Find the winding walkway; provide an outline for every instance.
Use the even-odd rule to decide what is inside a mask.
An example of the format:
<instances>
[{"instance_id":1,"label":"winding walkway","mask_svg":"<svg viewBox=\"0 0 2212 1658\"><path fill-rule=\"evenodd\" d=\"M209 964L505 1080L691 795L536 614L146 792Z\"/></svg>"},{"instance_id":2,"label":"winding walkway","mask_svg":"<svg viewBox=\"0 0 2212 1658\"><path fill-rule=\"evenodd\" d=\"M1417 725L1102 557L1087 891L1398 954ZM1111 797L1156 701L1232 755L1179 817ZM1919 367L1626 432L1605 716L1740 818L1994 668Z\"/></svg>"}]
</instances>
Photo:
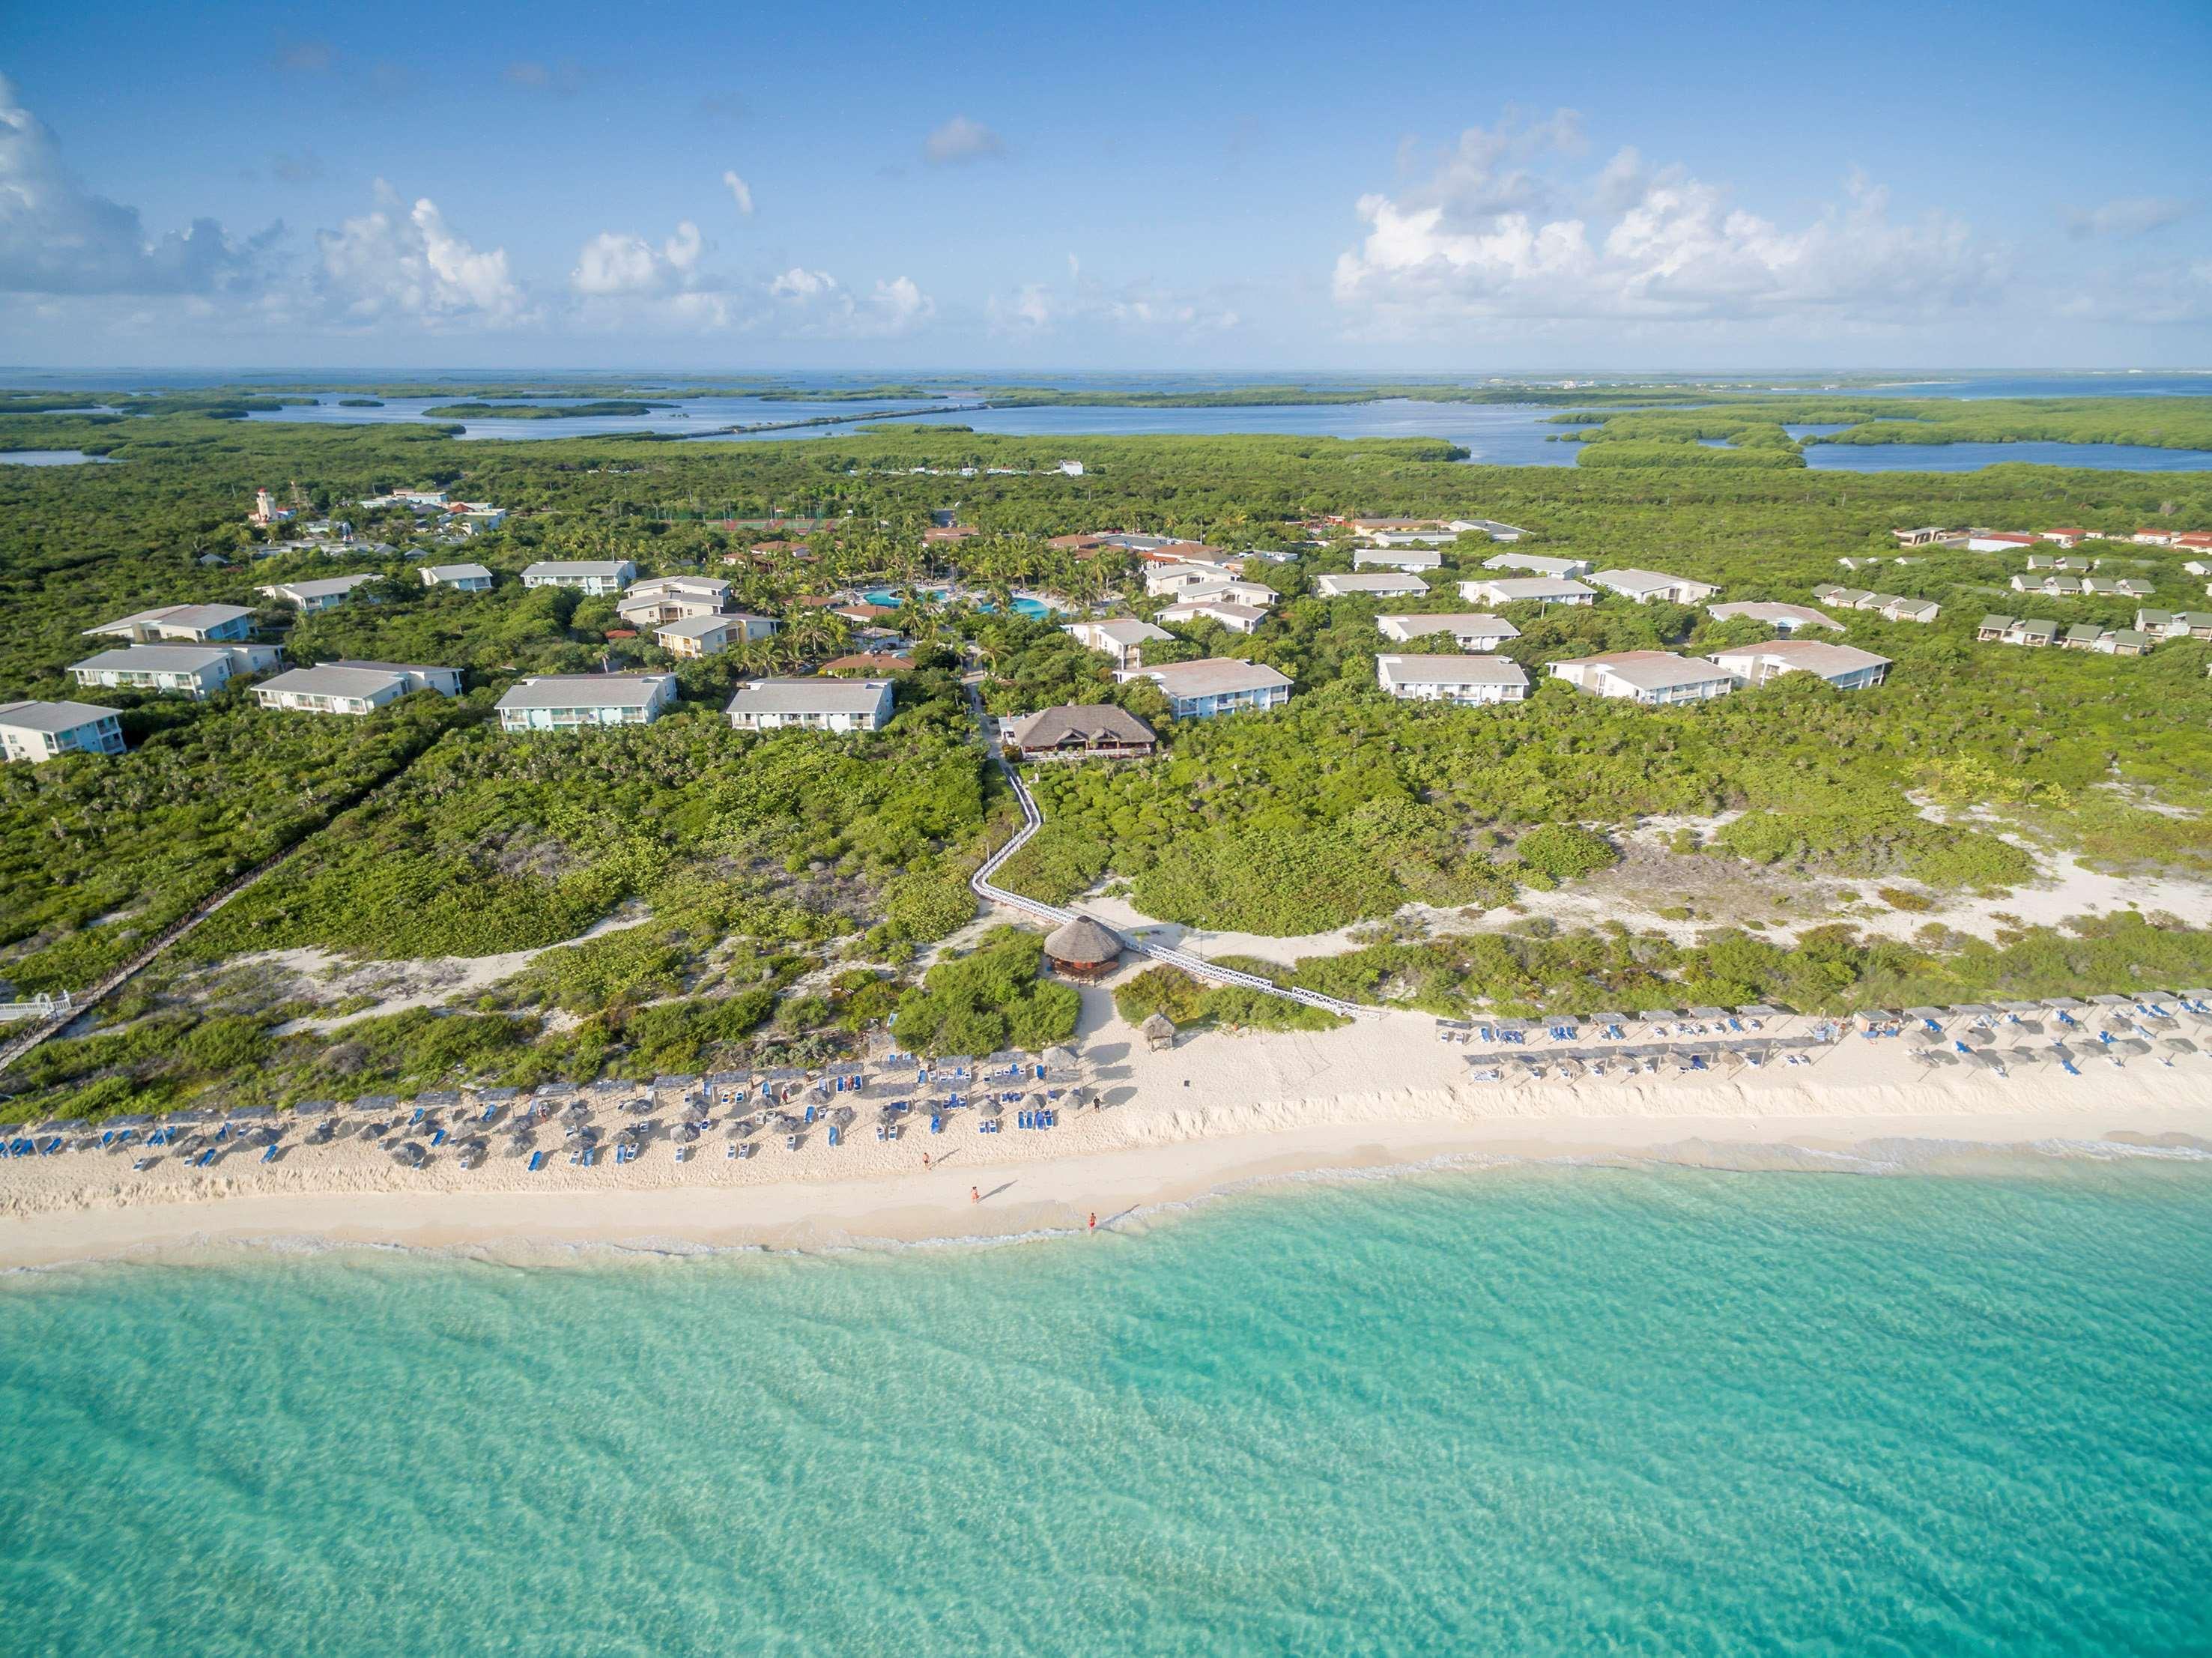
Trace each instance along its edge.
<instances>
[{"instance_id":1,"label":"winding walkway","mask_svg":"<svg viewBox=\"0 0 2212 1658\"><path fill-rule=\"evenodd\" d=\"M975 710L988 750L1011 785L1024 813L1024 826L972 875L970 886L982 899L1057 926L1077 918L1079 911L1049 905L998 886L992 878L1043 826L1044 819L1030 792L1001 753L979 705ZM1241 987L1310 1006L1344 1018L1378 1018L1381 1009L1297 988L1281 985L1261 976L1224 966L1188 952L1138 939L1109 926L1126 951L1175 967L1202 980Z\"/></svg>"}]
</instances>

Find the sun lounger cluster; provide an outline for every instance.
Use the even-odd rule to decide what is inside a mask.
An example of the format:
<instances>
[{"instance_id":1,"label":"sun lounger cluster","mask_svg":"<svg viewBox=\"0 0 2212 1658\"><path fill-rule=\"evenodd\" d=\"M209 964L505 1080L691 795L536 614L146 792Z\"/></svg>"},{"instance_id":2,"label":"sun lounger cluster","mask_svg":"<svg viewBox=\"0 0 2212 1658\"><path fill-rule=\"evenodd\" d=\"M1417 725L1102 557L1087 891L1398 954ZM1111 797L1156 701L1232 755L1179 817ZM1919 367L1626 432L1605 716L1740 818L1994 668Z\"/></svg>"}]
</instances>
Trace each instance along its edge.
<instances>
[{"instance_id":1,"label":"sun lounger cluster","mask_svg":"<svg viewBox=\"0 0 2212 1658\"><path fill-rule=\"evenodd\" d=\"M908 1120L926 1120L932 1133L944 1132L953 1112L974 1111L981 1131L997 1133L1009 1113L1023 1130L1056 1127L1060 1109L1096 1106L1095 1094L1079 1085L1082 1060L1064 1045L1037 1053L1006 1051L982 1057L921 1057L893 1050L869 1061L594 1082L548 1082L527 1091L507 1086L422 1091L410 1099L380 1094L343 1102L307 1100L287 1108L250 1106L89 1119L69 1119L0 1132L0 1159L54 1156L70 1150L130 1155L139 1170L171 1157L206 1170L243 1153L263 1163L280 1163L293 1149L360 1139L376 1141L401 1167L421 1168L446 1157L464 1169L480 1168L503 1139L505 1153L537 1173L557 1156L580 1168L633 1162L665 1141L675 1161L690 1161L709 1129L726 1129L730 1158L750 1158L765 1131L779 1132L794 1150L818 1132L827 1145L842 1146L864 1106L876 1108L878 1140L897 1139Z\"/></svg>"}]
</instances>

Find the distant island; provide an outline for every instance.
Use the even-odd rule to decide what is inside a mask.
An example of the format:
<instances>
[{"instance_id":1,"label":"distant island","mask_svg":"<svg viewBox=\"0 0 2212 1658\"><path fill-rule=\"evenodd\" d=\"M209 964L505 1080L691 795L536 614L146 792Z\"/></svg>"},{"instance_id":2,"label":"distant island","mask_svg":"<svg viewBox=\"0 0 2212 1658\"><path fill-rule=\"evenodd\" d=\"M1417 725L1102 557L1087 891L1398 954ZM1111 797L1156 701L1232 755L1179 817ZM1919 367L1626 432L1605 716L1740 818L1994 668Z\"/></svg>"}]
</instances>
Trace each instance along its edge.
<instances>
[{"instance_id":1,"label":"distant island","mask_svg":"<svg viewBox=\"0 0 2212 1658\"><path fill-rule=\"evenodd\" d=\"M370 397L356 397L336 399L336 406L349 408L374 408L386 406L381 399Z\"/></svg>"},{"instance_id":2,"label":"distant island","mask_svg":"<svg viewBox=\"0 0 2212 1658\"><path fill-rule=\"evenodd\" d=\"M563 405L476 402L461 402L429 408L423 411L428 417L471 419L538 419L576 417L641 416L656 410L673 407L672 404L607 399Z\"/></svg>"}]
</instances>

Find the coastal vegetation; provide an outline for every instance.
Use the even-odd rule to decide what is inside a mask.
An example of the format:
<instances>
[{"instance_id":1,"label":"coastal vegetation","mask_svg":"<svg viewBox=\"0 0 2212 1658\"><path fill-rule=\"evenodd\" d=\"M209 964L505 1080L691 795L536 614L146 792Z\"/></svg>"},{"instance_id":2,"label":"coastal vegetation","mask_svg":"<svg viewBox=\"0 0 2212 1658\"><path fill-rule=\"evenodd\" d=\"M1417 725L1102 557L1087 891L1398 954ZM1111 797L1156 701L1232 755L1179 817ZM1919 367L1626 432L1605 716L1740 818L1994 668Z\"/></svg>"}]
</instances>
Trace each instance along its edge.
<instances>
[{"instance_id":1,"label":"coastal vegetation","mask_svg":"<svg viewBox=\"0 0 2212 1658\"><path fill-rule=\"evenodd\" d=\"M96 451L120 466L0 469L0 698L81 696L119 708L131 753L0 769L0 865L15 902L0 926L0 979L15 994L82 987L240 871L300 847L86 1026L9 1075L20 1108L367 1093L451 1081L625 1075L840 1051L894 1014L949 1050L1014 1043L1055 1028L1068 1003L1015 939L932 962L976 914L967 876L1014 819L973 740L960 674L1001 715L1067 701L1119 701L1167 739L1154 761L1048 770L1037 781L1048 822L1001 878L1051 899L1115 883L1155 918L1290 937L1361 925L1391 936L1297 967L1313 988L1434 1007L1763 997L1826 1007L2204 978L2202 932L2142 918L1884 942L1838 920L1779 942L1721 926L1689 942L1634 930L1545 931L1502 907L1609 874L1640 820L1676 819L1698 867L1899 893L1888 912L2018 887L2044 854L2075 854L2114 872L2212 869L2212 647L2177 639L2140 660L1977 645L1978 615L2027 605L2004 585L2020 560L1937 549L1850 572L1837 559L1894 556L1890 528L1923 522L2197 527L2212 522L2207 478L2017 467L1947 476L1830 474L1753 463L1513 470L1455 466L1449 443L1270 436L1083 439L1084 477L1058 473L1066 441L894 427L798 443L681 444L622 437L457 443L435 425L244 423L231 396L180 396L143 412L85 415L0 403L0 447ZM1425 595L1388 602L1319 598L1315 578L1352 564L1332 513L1494 518L1523 526L1526 551L1717 582L1727 597L1812 601L1814 584L1841 581L1940 602L1933 626L1843 611L1844 638L1893 660L1889 683L1864 693L1788 680L1692 707L1643 709L1579 695L1543 674L1549 661L1613 649L1708 649L1768 631L1670 604L1506 609L1534 692L1524 704L1479 710L1391 702L1374 688L1377 613L1468 610L1455 589L1501 549L1478 533L1449 546ZM1106 659L1010 605L1017 590L1156 616L1130 557L1051 539L1121 527L1300 554L1251 568L1282 600L1255 635L1176 624L1148 661L1222 654L1269 662L1295 681L1291 704L1266 717L1172 722L1157 686L1113 682ZM87 628L151 605L240 602L300 663L348 657L461 667L464 697L415 696L362 720L268 713L237 688L201 704L75 686ZM889 729L860 738L734 733L719 712L735 681L866 647L862 625L828 613L830 594L887 591L911 655ZM620 557L649 573L714 572L779 631L763 644L678 663L606 600L518 583L532 560ZM670 668L684 700L653 726L579 736L507 737L487 714L518 674ZM270 949L313 949L394 968L538 953L448 1005L348 1011L253 965ZM1638 411L1584 448L1782 454L1745 411ZM256 486L282 485L400 552L281 550L244 519ZM1326 1015L1147 971L1122 983L1128 1005L1231 1026ZM508 507L506 524L459 543L359 498L416 484ZM2203 603L2179 553L2107 541L2099 554L2173 611ZM390 576L366 601L302 619L256 592L269 582L356 571ZM498 582L484 594L424 588L404 554L484 563ZM1406 905L1490 917L1474 931L1397 937ZM2063 620L2130 625L2134 601L2063 600ZM927 542L932 515L956 501L967 539ZM1756 399L1776 418L1825 408Z\"/></svg>"}]
</instances>

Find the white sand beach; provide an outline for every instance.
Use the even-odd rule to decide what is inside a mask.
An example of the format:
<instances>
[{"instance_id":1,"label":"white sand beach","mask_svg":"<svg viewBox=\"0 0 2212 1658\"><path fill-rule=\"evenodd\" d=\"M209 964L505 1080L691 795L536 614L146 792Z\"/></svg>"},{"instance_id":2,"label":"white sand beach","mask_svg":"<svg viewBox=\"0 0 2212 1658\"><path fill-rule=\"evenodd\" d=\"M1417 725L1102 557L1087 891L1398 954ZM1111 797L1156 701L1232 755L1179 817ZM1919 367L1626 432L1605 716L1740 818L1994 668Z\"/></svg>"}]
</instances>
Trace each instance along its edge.
<instances>
[{"instance_id":1,"label":"white sand beach","mask_svg":"<svg viewBox=\"0 0 2212 1658\"><path fill-rule=\"evenodd\" d=\"M1686 1075L1472 1081L1468 1048L1440 1041L1429 1018L1398 1013L1324 1033L1200 1033L1155 1052L1090 988L1078 1045L1097 1109L1062 1112L1056 1129L981 1133L974 1111L949 1112L940 1135L915 1122L895 1142L874 1139L872 1100L840 1147L815 1132L795 1151L766 1133L751 1158L730 1158L719 1126L682 1162L664 1135L631 1162L570 1163L557 1130L538 1142L552 1151L535 1173L495 1135L489 1159L469 1170L447 1154L410 1169L350 1129L331 1145L307 1145L296 1130L275 1162L240 1150L202 1170L179 1156L134 1170L135 1147L0 1162L0 1266L292 1240L477 1249L515 1259L554 1256L580 1242L659 1250L759 1245L812 1248L936 1238L1000 1237L1135 1223L1168 1206L1256 1181L1459 1159L1667 1160L1731 1167L1877 1168L1896 1161L1896 1142L1964 1148L2038 1145L2087 1155L2163 1143L2182 1156L2212 1151L2212 1056L2081 1061L2079 1076L2042 1063L2000 1076L1964 1067L1929 1068L1896 1039L1849 1038L1810 1062Z\"/></svg>"}]
</instances>

